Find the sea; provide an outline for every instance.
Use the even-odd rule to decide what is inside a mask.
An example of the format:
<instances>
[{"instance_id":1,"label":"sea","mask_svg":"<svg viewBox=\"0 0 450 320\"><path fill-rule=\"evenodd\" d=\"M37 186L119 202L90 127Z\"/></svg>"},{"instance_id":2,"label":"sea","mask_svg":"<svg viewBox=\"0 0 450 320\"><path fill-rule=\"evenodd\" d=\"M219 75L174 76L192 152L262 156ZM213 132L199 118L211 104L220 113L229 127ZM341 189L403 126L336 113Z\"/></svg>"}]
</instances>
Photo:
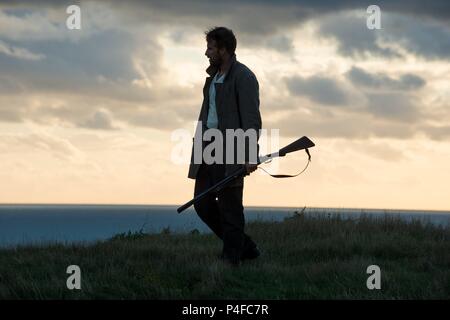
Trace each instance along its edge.
<instances>
[{"instance_id":1,"label":"sea","mask_svg":"<svg viewBox=\"0 0 450 320\"><path fill-rule=\"evenodd\" d=\"M210 232L206 225L199 218L192 207L179 214L176 210L178 206L166 205L104 205L10 204L0 204L0 248L8 248L27 245L45 245L54 243L73 244L88 244L98 241L106 240L118 234L132 232L159 233L165 231L176 233L188 233L196 230L201 233L206 233ZM379 209L327 208L264 207L257 207L245 206L245 213L246 221L266 221L279 222L298 213L302 213L308 216L318 216L323 215L329 217L339 214L343 218L357 219L360 215L381 216L389 215L396 216L409 221L415 219L446 227L450 227L450 211L389 210Z\"/></svg>"}]
</instances>

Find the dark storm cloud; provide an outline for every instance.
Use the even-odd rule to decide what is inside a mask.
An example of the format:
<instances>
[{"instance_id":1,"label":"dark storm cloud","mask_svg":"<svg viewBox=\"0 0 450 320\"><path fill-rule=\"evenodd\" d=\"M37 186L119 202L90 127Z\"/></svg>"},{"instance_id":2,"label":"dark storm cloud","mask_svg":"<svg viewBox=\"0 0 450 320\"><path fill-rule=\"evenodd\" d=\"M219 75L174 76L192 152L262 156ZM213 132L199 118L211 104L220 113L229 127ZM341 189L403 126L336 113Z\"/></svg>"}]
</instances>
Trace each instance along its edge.
<instances>
[{"instance_id":1,"label":"dark storm cloud","mask_svg":"<svg viewBox=\"0 0 450 320\"><path fill-rule=\"evenodd\" d=\"M360 68L356 67L352 67L352 69L346 74L349 80L356 86L360 86L370 88L380 89L395 90L408 90L419 89L425 85L425 80L418 76L413 74L408 73L402 75L397 79L392 78L382 73L370 73Z\"/></svg>"},{"instance_id":2,"label":"dark storm cloud","mask_svg":"<svg viewBox=\"0 0 450 320\"><path fill-rule=\"evenodd\" d=\"M450 59L450 27L448 23L434 21L431 19L424 19L420 20L415 16L409 16L398 14L391 14L386 12L381 15L381 30L369 30L366 26L366 16L362 15L358 16L349 13L345 13L327 16L320 23L320 32L323 36L334 38L338 43L338 49L341 54L361 58L377 55L392 58L404 56L404 52L394 47L399 46L404 50L421 57L435 59Z\"/></svg>"},{"instance_id":3,"label":"dark storm cloud","mask_svg":"<svg viewBox=\"0 0 450 320\"><path fill-rule=\"evenodd\" d=\"M325 18L320 24L320 33L325 36L335 38L338 42L338 50L342 55L349 56L364 57L370 54L375 55L379 55L391 58L392 57L400 57L400 54L389 48L382 48L377 42L378 34L383 31L377 30L368 30L364 16L360 18L346 14L344 15L331 15Z\"/></svg>"},{"instance_id":4,"label":"dark storm cloud","mask_svg":"<svg viewBox=\"0 0 450 320\"><path fill-rule=\"evenodd\" d=\"M20 37L0 37L10 48L22 48L27 51L7 51L10 55L0 54L0 76L9 80L0 84L1 95L25 93L61 93L84 97L80 104L56 109L49 107L33 114L18 103L16 110L0 108L0 116L11 121L41 114L50 117L59 117L81 126L108 129L115 128L116 119L136 125L168 129L185 122L187 113L195 120L198 106L181 109L180 105L191 93L178 88L162 93L129 85L132 79L141 78L132 60L131 54L134 49L144 44L136 31L150 24L158 25L160 32L177 25L196 33L196 37L203 37L202 31L216 25L226 25L234 30L238 38L238 47L269 48L289 54L293 47L292 29L313 18L320 27L321 35L336 38L341 54L352 56L378 55L397 58L403 54L395 48L383 46L380 40L397 45L418 55L447 59L449 51L448 23L450 2L444 1L377 1L383 11L382 22L383 30L375 31L367 30L365 20L346 15L342 11L355 9L364 13L370 2L360 1L231 1L224 2L175 0L171 1L109 1L110 6L120 17L116 28L72 42L65 39L45 39L44 33L35 41L20 41ZM361 91L369 103L353 113L338 113L331 117L303 118L303 125L314 132L328 136L367 137L371 135L395 137L411 137L420 118L414 96L386 92L388 84L398 90L420 89L424 84L421 78L412 74L395 77L368 73L361 69L356 69L348 75L350 80L360 77L366 89L377 89L376 93ZM312 102L325 106L352 104L351 94L341 80L319 76L306 78L294 77L285 81L291 95L308 97ZM24 18L33 7L43 11L47 7L64 9L74 2L48 1L38 2L32 1L3 1L0 7L8 14ZM157 82L160 72L162 49L150 33L144 42L151 47L146 58L149 73ZM184 42L193 39L184 33L174 34L173 39ZM446 128L434 128L436 136L445 136ZM137 112L132 102L143 104L146 110ZM286 119L287 127L292 132L298 129ZM105 105L111 110L111 114L101 111ZM18 59L17 52L24 57L40 59ZM201 94L201 87L192 91ZM326 108L338 112L341 108ZM6 33L15 33L13 28Z\"/></svg>"},{"instance_id":5,"label":"dark storm cloud","mask_svg":"<svg viewBox=\"0 0 450 320\"><path fill-rule=\"evenodd\" d=\"M414 95L400 92L390 92L393 90L392 86L402 89L411 87L411 85L416 86L419 81L410 75L407 77L401 77L400 80L395 80L388 77L385 83L383 77L378 78L367 73L363 72L357 76L363 79L358 82L364 85L381 89L376 92L366 92L363 90L358 93L364 97L365 103L357 99L344 83L334 79L317 76L313 76L308 78L296 77L292 77L285 80L287 88L292 96L304 96L316 103L316 112L323 112L317 115L321 117L328 117L329 113L326 109L320 108L318 106L344 106L344 108L333 108L334 112L344 112L363 113L374 116L377 118L396 122L408 121L417 122L422 115L417 101ZM339 123L335 124L339 127Z\"/></svg>"},{"instance_id":6,"label":"dark storm cloud","mask_svg":"<svg viewBox=\"0 0 450 320\"><path fill-rule=\"evenodd\" d=\"M142 78L134 66L133 55L141 43L126 31L111 30L94 34L77 42L54 39L35 41L7 41L18 47L25 48L31 52L38 52L46 57L39 60L22 59L11 55L0 54L0 96L4 97L0 100L4 107L0 112L0 121L19 122L29 118L42 124L57 119L81 127L106 130L115 129L110 114L100 111L92 115L92 110L107 105L112 105L116 108L128 109L132 103L144 105L150 109L164 93L155 92L150 89L132 85L133 80ZM145 70L150 81L156 81L161 71L160 62L163 48L149 39L145 43ZM74 105L55 108L45 105L36 110L30 110L30 101L26 96L44 97L61 99ZM176 99L181 96L186 97L187 91L180 89L170 93L170 99ZM10 96L24 96L20 103L10 105ZM127 122L126 114L122 114L122 121Z\"/></svg>"},{"instance_id":7,"label":"dark storm cloud","mask_svg":"<svg viewBox=\"0 0 450 320\"><path fill-rule=\"evenodd\" d=\"M190 1L181 0L165 1L114 1L81 1L81 5L94 2L104 4L121 16L121 22L125 26L133 25L137 27L151 23L168 27L179 25L196 28L199 32L213 26L224 25L233 29L237 35L239 45L244 42L246 46L271 48L281 52L288 52L292 45L292 40L289 35L290 31L304 22L313 19L319 23L322 35L335 38L339 43L339 49L342 54L354 56L372 54L398 58L402 53L392 48L381 46L379 40L395 43L416 54L426 57L447 59L450 55L450 2L441 0L439 1L425 2L417 0L409 1L376 1L382 12L382 30L367 30L366 25L366 8L373 3L369 1L296 1L292 0L278 1L236 1L218 2L194 0ZM5 8L18 7L24 10L29 6L42 9L46 6L64 9L69 3L58 1L46 1L37 3L33 1L21 1L18 5L13 1L5 1L1 6ZM360 18L342 14L346 10L356 10L362 14ZM89 5L83 10L90 10Z\"/></svg>"},{"instance_id":8,"label":"dark storm cloud","mask_svg":"<svg viewBox=\"0 0 450 320\"><path fill-rule=\"evenodd\" d=\"M271 48L281 52L288 52L292 46L289 31L312 18L320 24L320 31L323 35L335 38L339 43L339 51L344 55L356 56L379 55L392 58L403 56L396 49L380 45L380 40L399 45L413 53L424 57L446 59L450 58L450 2L440 1L429 3L421 1L377 1L382 11L382 30L369 30L366 26L366 8L373 3L369 1L296 1L228 1L224 3L205 1L180 1L174 2L144 1L132 1L130 5L117 4L117 8L126 16L135 17L136 21L156 21L161 24L171 25L175 23L204 29L211 26L224 25L233 29L238 36L238 44L243 43L247 46ZM341 14L346 10L356 10L361 13L361 18Z\"/></svg>"},{"instance_id":9,"label":"dark storm cloud","mask_svg":"<svg viewBox=\"0 0 450 320\"><path fill-rule=\"evenodd\" d=\"M7 9L2 9L0 23L11 27L18 26L20 30L16 29L0 32L0 106L0 121L17 122L32 120L43 124L60 122L86 128L108 130L117 129L116 122L166 129L179 124L180 115L188 113L186 106L182 110L176 103L188 102L192 95L191 89L161 85L161 76L165 71L161 61L163 50L156 37L151 36L152 29L147 29L150 33L131 27L118 18L115 24L108 20L108 25L94 30L84 30L80 37L73 38L62 23L48 24L44 4L32 10L28 7ZM175 116L165 119L153 109L163 107L173 108ZM39 26L43 26L52 33L41 32L35 40L26 31L37 33L33 26L36 19ZM88 26L92 25L92 15L85 14L84 19ZM39 108L31 107L39 100ZM141 118L135 116L137 108ZM105 106L112 112L105 112ZM55 101L61 101L55 107ZM176 110L181 110L179 116Z\"/></svg>"},{"instance_id":10,"label":"dark storm cloud","mask_svg":"<svg viewBox=\"0 0 450 320\"><path fill-rule=\"evenodd\" d=\"M14 42L18 45L25 47L31 51L44 54L45 58L38 61L17 59L17 58L0 54L0 68L2 72L2 77L7 77L9 82L8 87L15 87L28 92L39 91L49 91L99 94L104 86L99 84L99 79L130 81L138 76L134 69L130 54L136 45L130 35L120 32L110 31L95 35L78 43L68 41L63 43L57 40L50 40L35 42ZM156 60L159 53L155 49L154 56L148 58Z\"/></svg>"},{"instance_id":11,"label":"dark storm cloud","mask_svg":"<svg viewBox=\"0 0 450 320\"><path fill-rule=\"evenodd\" d=\"M215 2L207 0L173 0L169 1L161 0L130 0L125 2L117 0L100 1L109 4L117 10L122 12L138 23L148 22L150 16L159 23L164 22L171 24L175 21L203 27L207 25L213 25L222 20L232 22L244 31L254 34L268 34L278 30L282 30L288 26L297 24L311 18L315 18L321 15L347 10L365 10L369 5L376 4L384 11L393 12L420 17L434 18L448 23L450 16L450 3L445 0L438 0L425 2L420 0L379 0L375 2L368 0L345 0L341 1L329 0L322 1L306 0L282 0L278 1L266 0L250 0L246 1L232 0L221 2ZM82 5L89 2L101 2L99 1L69 1L47 0L38 2L29 0L20 2L9 0L1 2L0 7L13 7L26 8L30 6L35 7L59 7L64 8L71 4L78 4Z\"/></svg>"},{"instance_id":12,"label":"dark storm cloud","mask_svg":"<svg viewBox=\"0 0 450 320\"><path fill-rule=\"evenodd\" d=\"M433 117L432 113L428 114L424 113L424 107L415 92L410 89L422 87L425 80L411 74L405 74L395 79L382 74L372 74L357 68L353 68L345 74L357 85L361 87L357 95L345 82L329 78L314 76L308 78L296 77L285 79L285 83L292 96L303 96L308 98L314 103L303 107L309 112L296 115L299 111L291 111L288 116L276 124L270 122L265 125L275 125L284 130L284 134L293 135L300 127L322 137L338 137L364 139L372 137L383 137L404 139L413 137L419 131L433 138L438 137L440 132L437 128L424 127L424 123ZM329 108L330 105L345 107ZM444 129L440 135L444 135Z\"/></svg>"},{"instance_id":13,"label":"dark storm cloud","mask_svg":"<svg viewBox=\"0 0 450 320\"><path fill-rule=\"evenodd\" d=\"M389 42L399 44L409 52L422 57L434 59L450 59L450 24L439 23L432 20L418 20L413 17L398 15L391 15L387 14L382 38Z\"/></svg>"},{"instance_id":14,"label":"dark storm cloud","mask_svg":"<svg viewBox=\"0 0 450 320\"><path fill-rule=\"evenodd\" d=\"M342 87L337 80L332 79L319 76L313 76L308 78L296 77L292 77L285 80L290 93L295 96L305 96L315 102L325 105L345 105L349 100L347 92Z\"/></svg>"}]
</instances>

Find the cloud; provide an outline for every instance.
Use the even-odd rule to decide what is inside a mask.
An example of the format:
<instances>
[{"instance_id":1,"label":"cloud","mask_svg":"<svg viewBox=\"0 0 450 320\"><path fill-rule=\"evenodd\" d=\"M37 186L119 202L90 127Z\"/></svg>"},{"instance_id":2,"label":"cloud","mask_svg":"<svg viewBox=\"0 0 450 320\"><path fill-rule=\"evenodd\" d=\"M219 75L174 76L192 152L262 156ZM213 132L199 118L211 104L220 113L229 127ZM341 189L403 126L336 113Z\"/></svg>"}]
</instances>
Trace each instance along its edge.
<instances>
[{"instance_id":1,"label":"cloud","mask_svg":"<svg viewBox=\"0 0 450 320\"><path fill-rule=\"evenodd\" d=\"M390 48L381 46L378 41L379 35L382 31L376 30L369 30L366 25L366 17L361 14L356 14L353 12L347 12L339 14L327 16L320 21L319 32L320 35L333 38L338 41L338 50L342 55L360 58L364 58L370 55L379 55L390 58L400 57L401 55L396 51Z\"/></svg>"},{"instance_id":2,"label":"cloud","mask_svg":"<svg viewBox=\"0 0 450 320\"><path fill-rule=\"evenodd\" d=\"M41 54L37 54L30 51L24 48L17 47L8 45L8 44L0 40L0 53L2 53L15 58L27 60L41 60L45 58L45 55Z\"/></svg>"},{"instance_id":3,"label":"cloud","mask_svg":"<svg viewBox=\"0 0 450 320\"><path fill-rule=\"evenodd\" d=\"M179 127L183 127L188 121L195 121L198 117L200 98L193 97L186 98L186 91L180 90L182 92L162 92L160 97L155 97L156 100L145 103L125 102L114 100L106 100L101 97L57 95L47 96L0 96L0 122L32 122L43 125L56 125L71 128L86 128L100 130L120 130L129 126L134 126L166 130L173 130ZM202 92L200 87L197 92Z\"/></svg>"},{"instance_id":4,"label":"cloud","mask_svg":"<svg viewBox=\"0 0 450 320\"><path fill-rule=\"evenodd\" d=\"M440 122L430 121L430 115L424 113L414 101L412 97L399 93L383 93L381 94L368 94L368 103L365 108L357 109L331 109L325 114L314 106L304 109L291 110L276 118L263 118L264 127L268 129L273 128L279 129L281 136L294 138L304 135L313 137L355 139L365 140L375 138L411 139L423 135L437 141L448 140L450 136L450 126L445 125L445 121Z\"/></svg>"},{"instance_id":5,"label":"cloud","mask_svg":"<svg viewBox=\"0 0 450 320\"><path fill-rule=\"evenodd\" d=\"M26 42L22 43L30 52L39 52L47 58L41 61L16 59L10 56L0 55L0 67L2 71L1 76L6 77L13 83L29 93L40 92L63 92L76 94L114 95L118 96L125 95L128 99L139 96L135 87L132 95L126 93L129 88L123 88L124 84L130 86L131 81L141 78L134 67L133 56L136 43L132 36L125 32L116 32L112 31L97 34L79 43L65 42L63 45L60 41L50 40L30 43ZM148 57L154 64L158 65L159 57L159 50L154 50L153 52L147 51ZM115 89L110 91L111 87Z\"/></svg>"},{"instance_id":6,"label":"cloud","mask_svg":"<svg viewBox=\"0 0 450 320\"><path fill-rule=\"evenodd\" d=\"M201 84L195 85L196 95L192 93L193 87L181 87L168 72L162 61L164 47L159 42L158 33L159 27L149 27L147 23L138 29L128 24L114 24L107 22L103 29L98 28L74 42L69 38L49 36L38 37L32 42L25 37L26 32L17 34L11 42L15 42L15 47L23 50L8 51L29 58L35 58L30 53L39 52L45 59L18 59L11 55L2 55L0 46L0 121L12 121L16 122L29 120L42 124L56 124L103 130L119 129L118 123L128 123L134 125L154 127L166 130L180 125L180 118L193 113L191 109L186 107L201 98ZM12 21L20 26L20 30L32 29L34 19L40 16L55 19L51 10L33 15L29 8L23 12L19 9L3 10L2 17L14 17L8 20L11 26ZM95 17L89 10L103 11L95 5L82 5L82 23L87 23ZM165 119L160 108L171 108L167 112L169 118ZM0 33L0 38L6 35ZM91 110L97 110L93 115ZM106 5L106 12L110 11Z\"/></svg>"},{"instance_id":7,"label":"cloud","mask_svg":"<svg viewBox=\"0 0 450 320\"><path fill-rule=\"evenodd\" d=\"M368 111L372 114L378 117L391 120L395 120L405 122L418 120L421 115L418 107L414 101L408 96L403 94L397 93L367 93L368 101Z\"/></svg>"},{"instance_id":8,"label":"cloud","mask_svg":"<svg viewBox=\"0 0 450 320\"><path fill-rule=\"evenodd\" d=\"M389 139L387 140L383 139L371 140L373 139L363 140L353 140L349 143L345 140L340 140L340 139L335 142L338 146L340 152L349 156L354 157L366 157L375 158L383 161L390 162L397 162L404 160L410 160L409 155L403 150L401 142L393 143L393 141Z\"/></svg>"},{"instance_id":9,"label":"cloud","mask_svg":"<svg viewBox=\"0 0 450 320\"><path fill-rule=\"evenodd\" d=\"M305 96L315 102L325 105L345 105L349 100L348 94L339 82L333 79L320 76L313 76L306 78L297 76L295 77L287 78L285 81L289 91L292 95L299 96Z\"/></svg>"},{"instance_id":10,"label":"cloud","mask_svg":"<svg viewBox=\"0 0 450 320\"><path fill-rule=\"evenodd\" d=\"M429 125L423 125L421 128L422 131L428 133L426 134L432 138L432 139L440 141L450 139L450 126L446 125L433 125L435 126Z\"/></svg>"},{"instance_id":11,"label":"cloud","mask_svg":"<svg viewBox=\"0 0 450 320\"><path fill-rule=\"evenodd\" d=\"M0 96L3 95L10 95L19 94L24 92L24 90L23 86L14 79L13 79L8 75L4 75L0 74ZM2 105L1 107L0 105L0 110L2 107Z\"/></svg>"},{"instance_id":12,"label":"cloud","mask_svg":"<svg viewBox=\"0 0 450 320\"><path fill-rule=\"evenodd\" d=\"M294 138L304 135L314 138L318 137L323 138L367 139L375 137L382 138L410 139L418 133L416 124L409 122L389 122L382 119L376 118L366 113L344 113L332 114L327 117L318 117L315 115L309 115L298 111L294 111L277 120L265 120L265 128L279 128L281 136Z\"/></svg>"},{"instance_id":13,"label":"cloud","mask_svg":"<svg viewBox=\"0 0 450 320\"><path fill-rule=\"evenodd\" d=\"M165 130L173 130L176 128L182 127L186 122L186 120L181 118L177 113L176 110L164 109L153 109L151 110L139 111L135 112L128 117L128 122L133 125L141 127L150 127L157 128ZM197 118L193 118L192 121L197 120Z\"/></svg>"},{"instance_id":14,"label":"cloud","mask_svg":"<svg viewBox=\"0 0 450 320\"><path fill-rule=\"evenodd\" d=\"M58 2L49 2L46 4L39 0L39 4L22 2L17 5L8 5L3 2L0 6L0 38L18 42L25 41L29 43L49 40L59 42L65 42L65 41L77 43L82 40L107 30L114 30L123 29L124 25L120 17L121 13L116 10L112 5L106 1L82 1L81 8L81 30L71 30L67 28L66 22L69 15L66 11L67 7L74 3Z\"/></svg>"},{"instance_id":15,"label":"cloud","mask_svg":"<svg viewBox=\"0 0 450 320\"><path fill-rule=\"evenodd\" d=\"M11 10L7 13L3 10L0 9L0 37L17 41L23 40L32 41L37 41L45 39L62 39L65 30L63 30L62 23L59 25L52 23L47 14L43 11L32 10L20 15L16 15Z\"/></svg>"},{"instance_id":16,"label":"cloud","mask_svg":"<svg viewBox=\"0 0 450 320\"><path fill-rule=\"evenodd\" d=\"M327 16L319 21L319 33L323 36L335 39L338 43L338 49L341 54L358 58L364 58L370 56L381 56L389 58L399 58L404 56L408 53L430 59L450 59L450 26L442 21L430 19L419 19L415 16L398 13L393 13L382 11L382 29L378 30L369 30L366 26L366 15L364 10L341 13Z\"/></svg>"},{"instance_id":17,"label":"cloud","mask_svg":"<svg viewBox=\"0 0 450 320\"><path fill-rule=\"evenodd\" d=\"M203 40L203 30L215 25L229 25L238 36L238 48L253 49L256 57L259 53L258 48L274 50L291 55L295 51L297 42L290 32L311 18L320 25L329 26L330 36L334 36L333 27L342 39L350 41L350 54L362 54L372 47L380 54L395 56L402 54L395 46L388 46L382 41L393 42L386 36L381 36L378 31L368 34L364 20L357 20L351 13L342 11L356 8L365 12L359 3L350 1L321 4L305 1L284 1L274 4L268 1L254 1L241 5L236 2L224 4L199 1L175 1L178 6L156 1L122 3L82 1L82 19L90 31L75 39L69 34L57 35L51 32L63 26L65 7L59 2L47 1L48 6L22 3L20 7L10 2L2 12L3 21L10 27L17 25L17 31L0 33L0 39L9 45L35 55L42 55L46 59L18 59L10 55L0 54L0 102L0 121L19 121L30 120L46 124L62 123L66 125L94 128L101 130L118 129L124 124L169 130L182 125L187 119L196 120L201 99L202 78L192 86L182 86L165 57L177 51L167 45L167 39L188 44L197 38ZM341 120L347 118L357 121L376 119L375 131L386 120L393 122L409 121L416 123L421 121L419 98L412 90L424 88L425 79L412 73L371 73L356 67L344 75L338 58L336 66L341 69L308 77L275 78L273 88L273 96L280 96L276 110L288 113L294 109L298 101L295 97L304 97L308 99L303 109L318 117L330 117L328 125L336 125L335 131L327 127L330 135L364 136L364 132L354 130ZM421 18L427 11L431 21L419 20L419 26L438 26L433 31L441 30L444 23L433 18L432 10L417 3L423 10L417 13ZM49 34L33 37L33 26L42 26ZM339 31L339 23L349 24L347 29ZM182 32L171 32L180 26L187 26ZM249 16L244 9L249 8L255 13ZM361 21L365 30L355 28ZM351 49L361 39L361 47ZM329 106L346 106L346 108L326 108ZM388 19L395 20L399 15L392 15ZM408 7L404 14L415 11ZM198 67L199 74L203 72L204 67ZM317 72L312 66L309 71ZM382 6L384 20L384 8L390 5ZM404 93L391 91L409 91Z\"/></svg>"},{"instance_id":18,"label":"cloud","mask_svg":"<svg viewBox=\"0 0 450 320\"><path fill-rule=\"evenodd\" d=\"M57 137L45 131L37 131L30 134L11 134L1 135L0 137L2 153L10 153L19 150L25 150L28 152L39 152L47 153L61 160L76 163L84 162L86 159L85 153L76 147L67 139Z\"/></svg>"},{"instance_id":19,"label":"cloud","mask_svg":"<svg viewBox=\"0 0 450 320\"><path fill-rule=\"evenodd\" d=\"M231 0L224 3L220 3L203 0L188 1L182 0L174 0L169 3L161 0L132 0L125 3L115 0L110 2L122 12L137 22L147 21L150 17L159 23L172 24L176 21L189 26L199 26L203 29L206 24L212 26L226 23L247 34L256 35L268 35L283 31L311 19L321 18L322 15L333 14L348 10L360 10L365 13L366 8L373 3L354 0L335 1L329 0L324 1L302 0L281 0L276 2L269 0L253 0L245 2L238 0ZM445 0L438 0L426 3L420 0L380 0L376 2L384 13L393 12L421 18L430 18L445 22L450 21L450 4Z\"/></svg>"},{"instance_id":20,"label":"cloud","mask_svg":"<svg viewBox=\"0 0 450 320\"><path fill-rule=\"evenodd\" d=\"M411 16L406 16L398 14L391 14L387 13L383 16L385 21L383 28L382 39L388 42L398 44L407 51L421 57L431 59L450 59L450 25L432 20L418 20Z\"/></svg>"},{"instance_id":21,"label":"cloud","mask_svg":"<svg viewBox=\"0 0 450 320\"><path fill-rule=\"evenodd\" d=\"M80 124L80 127L83 127L93 129L111 130L115 130L119 128L114 124L114 122L113 118L109 110L102 108L98 110L97 110L91 118L84 122Z\"/></svg>"},{"instance_id":22,"label":"cloud","mask_svg":"<svg viewBox=\"0 0 450 320\"><path fill-rule=\"evenodd\" d=\"M291 52L294 48L292 39L285 36L277 36L270 38L267 42L267 46L276 50L282 53L284 53Z\"/></svg>"},{"instance_id":23,"label":"cloud","mask_svg":"<svg viewBox=\"0 0 450 320\"><path fill-rule=\"evenodd\" d=\"M216 25L218 20L228 18L239 23L243 26L247 26L250 33L258 33L284 29L288 25L326 14L335 13L347 10L364 10L372 3L353 0L334 1L330 0L321 1L305 0L281 0L276 2L269 0L253 0L245 2L238 0L230 0L225 3L215 3L208 0L173 0L169 3L162 0L130 0L125 3L119 0L101 1L103 6L114 8L132 21L139 24L152 18L159 23L165 20L167 24L172 24L177 19L184 24L200 26L206 22L210 25ZM376 2L384 12L393 12L423 18L432 18L447 23L450 19L450 6L447 0L435 0L431 2L424 2L420 0L380 0ZM25 8L31 8L35 10L43 7L64 10L69 4L56 0L47 0L39 1L27 0L18 2L13 0L3 0L0 7L17 10ZM83 0L77 1L83 9L100 1ZM252 11L248 15L248 9Z\"/></svg>"},{"instance_id":24,"label":"cloud","mask_svg":"<svg viewBox=\"0 0 450 320\"><path fill-rule=\"evenodd\" d=\"M22 120L23 118L21 114L15 110L9 109L2 109L4 108L0 109L0 123L1 121L6 122L22 122Z\"/></svg>"},{"instance_id":25,"label":"cloud","mask_svg":"<svg viewBox=\"0 0 450 320\"><path fill-rule=\"evenodd\" d=\"M352 67L352 69L346 73L349 80L356 86L360 86L368 88L382 89L393 90L409 90L418 89L424 86L426 82L424 79L416 75L408 73L402 75L397 79L392 78L383 73L370 73L360 68L356 67Z\"/></svg>"},{"instance_id":26,"label":"cloud","mask_svg":"<svg viewBox=\"0 0 450 320\"><path fill-rule=\"evenodd\" d=\"M384 161L391 161L396 162L402 160L406 158L406 156L403 152L389 144L380 142L373 142L369 143L365 143L358 146L362 153L373 156L374 157L380 159Z\"/></svg>"},{"instance_id":27,"label":"cloud","mask_svg":"<svg viewBox=\"0 0 450 320\"><path fill-rule=\"evenodd\" d=\"M150 110L158 106L169 105L180 99L186 104L192 94L187 88L183 88L167 81L161 61L162 47L148 36L144 45L139 42L143 39L137 38L125 31L111 31L96 34L78 43L47 40L26 44L31 50L45 53L46 59L40 61L18 59L9 55L0 55L0 100L2 101L0 109L0 121L22 121L27 119L41 123L53 124L57 122L78 126L109 130L117 127L111 122L107 113L100 111L91 116L93 108L101 110L106 105L111 111L124 110L128 111L116 113L122 118L117 120L128 122L137 108ZM150 122L156 127L163 125L165 129L170 121ZM92 116L87 122L86 118Z\"/></svg>"}]
</instances>

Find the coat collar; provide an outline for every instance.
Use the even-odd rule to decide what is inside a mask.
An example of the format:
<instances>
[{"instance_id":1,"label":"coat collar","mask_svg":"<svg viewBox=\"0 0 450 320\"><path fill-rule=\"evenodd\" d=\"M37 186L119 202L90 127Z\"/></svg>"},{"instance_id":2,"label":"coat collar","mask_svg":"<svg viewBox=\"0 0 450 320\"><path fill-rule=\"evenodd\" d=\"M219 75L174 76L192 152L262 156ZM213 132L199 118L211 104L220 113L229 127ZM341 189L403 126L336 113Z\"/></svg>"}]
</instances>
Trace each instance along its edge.
<instances>
[{"instance_id":1,"label":"coat collar","mask_svg":"<svg viewBox=\"0 0 450 320\"><path fill-rule=\"evenodd\" d=\"M227 71L225 75L224 81L226 80L237 60L236 59L236 53L235 55L234 53L230 59L230 63ZM218 67L215 67L210 65L206 70L210 77L212 77L217 73L218 69Z\"/></svg>"}]
</instances>

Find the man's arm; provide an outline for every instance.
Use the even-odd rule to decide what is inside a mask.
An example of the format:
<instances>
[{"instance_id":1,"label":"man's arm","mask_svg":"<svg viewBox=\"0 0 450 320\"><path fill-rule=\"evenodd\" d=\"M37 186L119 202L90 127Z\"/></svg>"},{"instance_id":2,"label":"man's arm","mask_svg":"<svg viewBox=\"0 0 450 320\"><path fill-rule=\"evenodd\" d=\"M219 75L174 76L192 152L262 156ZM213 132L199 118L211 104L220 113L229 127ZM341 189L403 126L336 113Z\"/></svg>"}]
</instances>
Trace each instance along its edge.
<instances>
[{"instance_id":1,"label":"man's arm","mask_svg":"<svg viewBox=\"0 0 450 320\"><path fill-rule=\"evenodd\" d=\"M246 72L237 78L237 87L238 103L241 122L242 129L245 131L249 129L255 130L257 135L257 141L259 140L260 130L262 126L262 122L259 107L259 84L254 74L250 72ZM246 162L249 162L249 145L246 140L245 147L245 158ZM256 165L247 165L247 174L256 170ZM259 154L259 146L257 143L256 150L256 158Z\"/></svg>"},{"instance_id":2,"label":"man's arm","mask_svg":"<svg viewBox=\"0 0 450 320\"><path fill-rule=\"evenodd\" d=\"M241 121L242 128L244 131L251 128L257 131L259 138L259 131L262 127L262 123L259 108L259 85L254 73L247 72L237 77L237 90L239 109Z\"/></svg>"}]
</instances>

